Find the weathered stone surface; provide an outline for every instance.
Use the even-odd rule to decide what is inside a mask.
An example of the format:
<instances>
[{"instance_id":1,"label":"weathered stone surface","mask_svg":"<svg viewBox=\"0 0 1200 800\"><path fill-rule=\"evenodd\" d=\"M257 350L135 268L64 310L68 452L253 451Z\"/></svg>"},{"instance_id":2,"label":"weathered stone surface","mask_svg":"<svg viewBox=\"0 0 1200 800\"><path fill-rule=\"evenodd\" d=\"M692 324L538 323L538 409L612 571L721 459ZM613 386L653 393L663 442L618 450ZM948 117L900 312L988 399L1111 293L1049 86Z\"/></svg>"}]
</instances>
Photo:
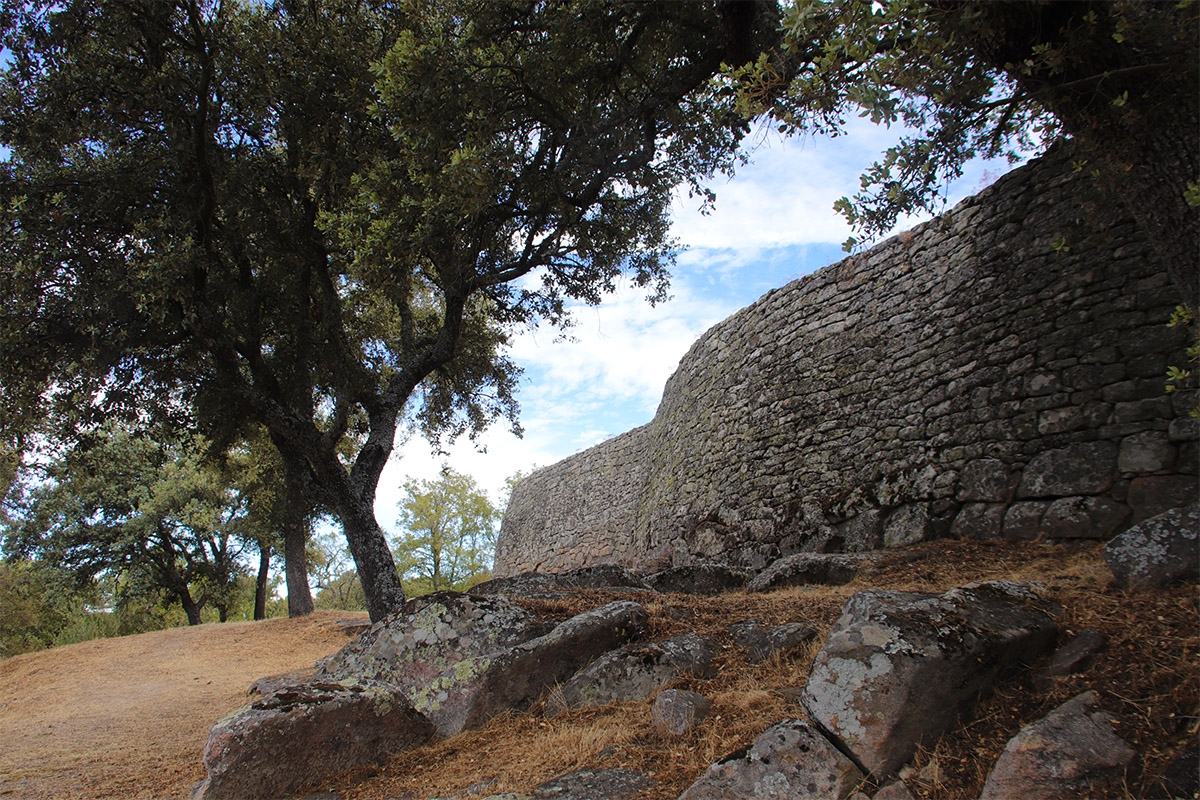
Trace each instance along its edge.
<instances>
[{"instance_id":1,"label":"weathered stone surface","mask_svg":"<svg viewBox=\"0 0 1200 800\"><path fill-rule=\"evenodd\" d=\"M910 792L904 782L900 781L895 781L882 788L873 796L872 800L915 800L911 792Z\"/></svg>"},{"instance_id":2,"label":"weathered stone surface","mask_svg":"<svg viewBox=\"0 0 1200 800\"><path fill-rule=\"evenodd\" d=\"M1003 522L1008 506L1002 503L980 503L964 503L953 523L950 534L955 538L984 540L1001 538L1003 530Z\"/></svg>"},{"instance_id":3,"label":"weathered stone surface","mask_svg":"<svg viewBox=\"0 0 1200 800\"><path fill-rule=\"evenodd\" d=\"M654 728L661 733L670 735L679 736L687 734L706 718L712 707L712 702L699 693L683 690L667 689L657 695L651 707L651 721Z\"/></svg>"},{"instance_id":4,"label":"weathered stone surface","mask_svg":"<svg viewBox=\"0 0 1200 800\"><path fill-rule=\"evenodd\" d=\"M1081 797L1100 796L1107 785L1120 778L1136 757L1135 750L1113 733L1114 717L1099 707L1099 696L1094 692L1086 692L1067 702L1042 719L1025 727L1007 745L985 783L980 800L1008 800L1012 798L1033 797L1049 800L1074 800Z\"/></svg>"},{"instance_id":5,"label":"weathered stone surface","mask_svg":"<svg viewBox=\"0 0 1200 800\"><path fill-rule=\"evenodd\" d=\"M1200 741L1193 740L1167 767L1159 777L1150 796L1159 797L1182 798L1193 800L1200 795Z\"/></svg>"},{"instance_id":6,"label":"weathered stone surface","mask_svg":"<svg viewBox=\"0 0 1200 800\"><path fill-rule=\"evenodd\" d=\"M703 595L715 595L729 590L743 587L749 579L749 574L744 570L735 568L722 564L697 564L697 565L677 567L651 574L645 578L645 583L656 591Z\"/></svg>"},{"instance_id":7,"label":"weathered stone surface","mask_svg":"<svg viewBox=\"0 0 1200 800\"><path fill-rule=\"evenodd\" d=\"M412 708L405 696L391 687L373 683L348 685L319 683L277 690L218 722L209 734L203 757L209 775L192 791L193 800L244 800L249 797L267 800L301 791L338 772L366 763L382 763L388 756L423 743L434 735L434 727Z\"/></svg>"},{"instance_id":8,"label":"weathered stone surface","mask_svg":"<svg viewBox=\"0 0 1200 800\"><path fill-rule=\"evenodd\" d=\"M1136 525L1110 541L1104 548L1104 556L1119 585L1126 588L1144 588L1162 586L1182 580L1200 581L1200 504L1195 503L1184 508L1173 509Z\"/></svg>"},{"instance_id":9,"label":"weathered stone surface","mask_svg":"<svg viewBox=\"0 0 1200 800\"><path fill-rule=\"evenodd\" d=\"M1050 504L1041 521L1041 532L1049 539L1090 539L1107 540L1124 528L1130 519L1131 513L1129 507L1109 497L1082 497L1062 498Z\"/></svg>"},{"instance_id":10,"label":"weathered stone surface","mask_svg":"<svg viewBox=\"0 0 1200 800\"><path fill-rule=\"evenodd\" d=\"M314 669L308 668L260 678L251 683L247 690L247 694L254 695L268 695L282 688L298 686L307 682L313 675Z\"/></svg>"},{"instance_id":11,"label":"weathered stone surface","mask_svg":"<svg viewBox=\"0 0 1200 800\"><path fill-rule=\"evenodd\" d=\"M927 537L941 535L953 520L962 535L987 539L999 534L993 509L953 515L953 503L1010 505L1024 469L1026 500L1100 495L1124 503L1127 481L1148 476L1117 471L1118 449L1127 438L1165 429L1180 453L1166 478L1184 475L1196 483L1195 443L1175 421L1187 412L1180 401L1163 395L1160 366L1180 361L1186 333L1161 324L1178 302L1141 233L1112 203L1087 218L1070 253L1054 252L1045 244L1061 233L1063 208L1075 207L1092 188L1064 150L1009 174L945 216L768 293L700 336L666 386L653 422L532 474L515 488L497 546L496 575L610 562L645 571L712 560L755 570L791 552L860 551L879 547L889 515L928 508ZM909 538L893 515L892 543Z\"/></svg>"},{"instance_id":12,"label":"weathered stone surface","mask_svg":"<svg viewBox=\"0 0 1200 800\"><path fill-rule=\"evenodd\" d=\"M1011 500L1016 487L1018 474L1008 465L997 459L986 458L971 461L966 464L960 474L958 492L957 496L959 500L969 502L1003 503Z\"/></svg>"},{"instance_id":13,"label":"weathered stone surface","mask_svg":"<svg viewBox=\"0 0 1200 800\"><path fill-rule=\"evenodd\" d=\"M884 526L883 543L886 548L898 548L924 541L931 537L932 530L928 503L913 503L901 507L890 514Z\"/></svg>"},{"instance_id":14,"label":"weathered stone surface","mask_svg":"<svg viewBox=\"0 0 1200 800\"><path fill-rule=\"evenodd\" d=\"M1200 483L1193 474L1184 476L1153 476L1138 478L1130 482L1127 502L1133 511L1133 522L1137 523L1156 516L1169 510L1195 503L1200 497Z\"/></svg>"},{"instance_id":15,"label":"weathered stone surface","mask_svg":"<svg viewBox=\"0 0 1200 800\"><path fill-rule=\"evenodd\" d=\"M850 598L816 658L802 698L811 719L854 755L859 764L880 780L891 775L910 758L920 744L937 738L954 724L956 717L988 692L1000 673L1033 661L1053 646L1058 629L1054 617L1059 610L1027 585L996 581L969 585L938 595L872 590L860 592Z\"/></svg>"},{"instance_id":16,"label":"weathered stone surface","mask_svg":"<svg viewBox=\"0 0 1200 800\"><path fill-rule=\"evenodd\" d=\"M840 585L850 582L858 573L862 560L861 556L833 554L799 553L776 561L750 581L746 588L747 592L766 592L787 587L812 584L827 585Z\"/></svg>"},{"instance_id":17,"label":"weathered stone surface","mask_svg":"<svg viewBox=\"0 0 1200 800\"><path fill-rule=\"evenodd\" d=\"M558 573L528 572L513 576L498 578L478 584L469 590L470 595L500 595L529 596L547 592L576 589L618 588L645 589L650 588L644 581L624 567L611 564L601 564Z\"/></svg>"},{"instance_id":18,"label":"weathered stone surface","mask_svg":"<svg viewBox=\"0 0 1200 800\"><path fill-rule=\"evenodd\" d=\"M769 627L762 626L759 622L751 620L730 626L729 632L735 643L745 648L747 661L756 664L767 660L776 653L811 641L816 636L816 627L808 623L798 622Z\"/></svg>"},{"instance_id":19,"label":"weathered stone surface","mask_svg":"<svg viewBox=\"0 0 1200 800\"><path fill-rule=\"evenodd\" d=\"M748 748L734 753L709 767L705 774L680 796L679 800L791 800L802 797L812 800L843 800L851 795L862 781L863 775L853 762L841 753L810 725L802 720L793 719L780 722L768 729Z\"/></svg>"},{"instance_id":20,"label":"weathered stone surface","mask_svg":"<svg viewBox=\"0 0 1200 800\"><path fill-rule=\"evenodd\" d=\"M1056 650L1048 666L1041 670L1033 679L1032 684L1040 691L1046 691L1051 687L1055 678L1082 672L1092 663L1094 656L1107 646L1107 639L1101 631L1091 628L1085 628L1063 646Z\"/></svg>"},{"instance_id":21,"label":"weathered stone surface","mask_svg":"<svg viewBox=\"0 0 1200 800\"><path fill-rule=\"evenodd\" d=\"M1121 473L1133 475L1169 471L1174 465L1177 451L1171 444L1167 433L1159 431L1147 431L1123 439L1120 444L1118 459L1118 469Z\"/></svg>"},{"instance_id":22,"label":"weathered stone surface","mask_svg":"<svg viewBox=\"0 0 1200 800\"><path fill-rule=\"evenodd\" d=\"M600 769L583 768L564 775L542 784L535 788L532 794L532 798L562 800L621 800L655 784L653 779L645 774L624 768Z\"/></svg>"},{"instance_id":23,"label":"weathered stone surface","mask_svg":"<svg viewBox=\"0 0 1200 800\"><path fill-rule=\"evenodd\" d=\"M1112 486L1118 449L1112 442L1100 441L1077 444L1039 454L1024 469L1017 493L1017 498L1051 497L1098 494L1107 490Z\"/></svg>"},{"instance_id":24,"label":"weathered stone surface","mask_svg":"<svg viewBox=\"0 0 1200 800\"><path fill-rule=\"evenodd\" d=\"M1049 505L1046 501L1024 501L1011 504L1005 513L1003 525L1003 535L1006 540L1012 541L1037 539L1042 533L1042 519Z\"/></svg>"},{"instance_id":25,"label":"weathered stone surface","mask_svg":"<svg viewBox=\"0 0 1200 800\"><path fill-rule=\"evenodd\" d=\"M685 675L708 677L713 674L713 660L717 652L717 643L712 639L688 633L657 643L643 643L630 645L602 656L554 690L548 701L547 714L555 714L569 708L645 699L651 697L665 685Z\"/></svg>"}]
</instances>

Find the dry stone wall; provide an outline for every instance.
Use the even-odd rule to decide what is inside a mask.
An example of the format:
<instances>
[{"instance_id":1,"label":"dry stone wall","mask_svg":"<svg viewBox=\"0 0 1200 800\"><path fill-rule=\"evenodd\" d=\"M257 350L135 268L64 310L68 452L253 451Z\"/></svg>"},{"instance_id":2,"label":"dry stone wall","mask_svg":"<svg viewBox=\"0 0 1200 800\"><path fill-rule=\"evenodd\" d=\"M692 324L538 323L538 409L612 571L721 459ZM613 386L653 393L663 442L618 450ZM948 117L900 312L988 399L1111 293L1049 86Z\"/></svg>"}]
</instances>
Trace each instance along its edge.
<instances>
[{"instance_id":1,"label":"dry stone wall","mask_svg":"<svg viewBox=\"0 0 1200 800\"><path fill-rule=\"evenodd\" d=\"M532 474L515 488L497 545L497 576L614 562L641 572L713 560L753 569L794 552L863 551L944 536L987 538L1107 538L1136 522L1195 499L1197 492L1197 422L1186 415L1195 395L1164 393L1166 365L1184 363L1185 330L1165 325L1178 296L1131 219L1095 199L1089 176L1071 169L1069 153L1060 151L1011 173L942 217L776 290L709 330L695 343L667 384L656 418L646 425Z\"/></svg>"}]
</instances>

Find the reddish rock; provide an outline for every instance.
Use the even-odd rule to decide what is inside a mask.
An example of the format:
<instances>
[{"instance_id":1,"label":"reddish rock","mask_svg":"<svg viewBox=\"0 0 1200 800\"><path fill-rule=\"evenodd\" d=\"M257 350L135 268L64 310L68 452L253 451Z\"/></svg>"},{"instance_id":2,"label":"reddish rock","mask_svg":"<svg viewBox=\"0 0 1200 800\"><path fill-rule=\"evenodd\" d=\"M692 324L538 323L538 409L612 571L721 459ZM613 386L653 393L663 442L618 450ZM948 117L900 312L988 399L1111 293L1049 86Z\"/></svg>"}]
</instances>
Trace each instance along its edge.
<instances>
[{"instance_id":1,"label":"reddish rock","mask_svg":"<svg viewBox=\"0 0 1200 800\"><path fill-rule=\"evenodd\" d=\"M210 732L203 755L208 775L193 791L192 800L268 800L304 790L341 771L367 763L381 763L395 753L423 744L434 735L434 727L412 708L404 696L390 687L374 684L345 686L338 684L314 684L277 690L218 722Z\"/></svg>"},{"instance_id":2,"label":"reddish rock","mask_svg":"<svg viewBox=\"0 0 1200 800\"><path fill-rule=\"evenodd\" d=\"M1037 798L1041 800L1072 800L1083 797L1103 796L1105 787L1120 779L1136 757L1135 750L1113 733L1114 717L1099 707L1099 696L1094 692L1086 692L1067 702L1042 719L1023 728L1008 744L995 765L984 786L980 800L1008 800L1012 798Z\"/></svg>"}]
</instances>

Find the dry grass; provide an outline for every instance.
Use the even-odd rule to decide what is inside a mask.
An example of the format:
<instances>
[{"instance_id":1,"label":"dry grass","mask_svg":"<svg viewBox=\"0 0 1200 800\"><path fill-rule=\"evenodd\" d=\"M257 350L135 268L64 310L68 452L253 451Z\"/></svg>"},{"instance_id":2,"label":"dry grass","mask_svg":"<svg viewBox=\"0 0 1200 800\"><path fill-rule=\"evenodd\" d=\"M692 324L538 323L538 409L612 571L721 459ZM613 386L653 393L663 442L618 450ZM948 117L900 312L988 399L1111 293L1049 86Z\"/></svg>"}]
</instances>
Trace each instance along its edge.
<instances>
[{"instance_id":1,"label":"dry grass","mask_svg":"<svg viewBox=\"0 0 1200 800\"><path fill-rule=\"evenodd\" d=\"M1200 609L1195 585L1138 593L1116 590L1097 548L1072 550L1052 545L941 541L890 553L850 586L793 589L762 595L728 594L712 598L589 591L556 600L526 600L526 605L543 617L559 619L621 597L646 603L655 639L690 631L718 637L722 645L716 677L684 680L677 685L703 693L715 703L710 716L694 733L680 738L657 736L649 724L649 701L569 711L546 720L538 709L495 719L482 728L402 754L381 768L359 770L327 785L349 800L479 796L506 791L526 792L542 782L579 767L625 767L652 774L657 784L639 798L677 798L714 760L745 746L776 720L804 715L796 697L817 649L844 602L854 592L871 586L937 592L972 581L998 578L1039 581L1063 608L1064 639L1086 626L1106 633L1110 644L1086 673L1060 679L1044 693L1031 690L1027 675L1009 678L954 730L919 753L910 786L921 798L975 798L996 756L1019 729L1085 689L1098 689L1107 708L1120 716L1119 733L1144 756L1139 766L1111 797L1153 799L1156 778L1186 744L1195 741L1200 710ZM345 641L325 623L289 631L263 626L204 626L203 635L179 654L152 661L147 654L166 645L153 640L134 649L91 652L66 648L0 662L0 726L7 734L0 756L0 782L0 798L40 796L27 791L50 770L62 791L44 797L180 797L198 777L203 738L212 722L244 700L239 693L254 676L302 667ZM748 619L768 624L807 620L820 630L814 643L752 666L725 633L731 624ZM45 704L57 709L56 727L70 721L80 697L96 691L90 684L100 663L113 675L102 690L125 698L108 718L96 708L88 724L102 728L103 736L74 738L86 724L68 728L30 730L21 717ZM173 665L177 658L204 658L204 678L225 687L212 697L201 694L194 675ZM258 669L236 661L231 653L275 649L276 665ZM311 650L288 653L283 634L310 637ZM138 749L156 754L140 761L129 754ZM185 638L196 631L162 632ZM209 659L209 648L225 655ZM12 724L25 725L10 737Z\"/></svg>"}]
</instances>

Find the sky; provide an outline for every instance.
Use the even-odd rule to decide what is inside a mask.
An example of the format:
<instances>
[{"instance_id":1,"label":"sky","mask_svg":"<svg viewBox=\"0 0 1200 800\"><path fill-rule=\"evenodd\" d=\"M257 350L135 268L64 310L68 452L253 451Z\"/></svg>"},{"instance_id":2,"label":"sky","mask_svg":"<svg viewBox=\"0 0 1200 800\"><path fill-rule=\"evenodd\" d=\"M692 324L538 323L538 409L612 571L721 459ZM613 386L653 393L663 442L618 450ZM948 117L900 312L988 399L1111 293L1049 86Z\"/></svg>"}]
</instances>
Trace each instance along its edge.
<instances>
[{"instance_id":1,"label":"sky","mask_svg":"<svg viewBox=\"0 0 1200 800\"><path fill-rule=\"evenodd\" d=\"M516 438L503 423L494 426L474 445L464 437L439 456L419 435L399 442L379 482L376 514L385 531L398 534L397 509L406 479L434 479L444 464L471 477L498 503L508 476L548 465L652 420L667 380L687 350L703 332L773 289L844 258L841 245L852 232L832 207L835 200L858 190L860 174L901 136L899 132L852 119L845 135L835 138L785 137L769 132L754 133L746 142L752 160L731 178L719 177L710 184L717 196L715 208L707 216L700 213L698 200L679 196L673 206L673 235L682 246L672 276L670 300L651 308L638 288L621 288L597 307L580 306L568 341L551 326L517 333L510 349L511 358L524 370L518 393L524 437ZM968 163L963 176L947 188L947 208L977 192L1010 167L1004 161ZM910 218L897 225L897 231L911 227L923 218Z\"/></svg>"}]
</instances>

